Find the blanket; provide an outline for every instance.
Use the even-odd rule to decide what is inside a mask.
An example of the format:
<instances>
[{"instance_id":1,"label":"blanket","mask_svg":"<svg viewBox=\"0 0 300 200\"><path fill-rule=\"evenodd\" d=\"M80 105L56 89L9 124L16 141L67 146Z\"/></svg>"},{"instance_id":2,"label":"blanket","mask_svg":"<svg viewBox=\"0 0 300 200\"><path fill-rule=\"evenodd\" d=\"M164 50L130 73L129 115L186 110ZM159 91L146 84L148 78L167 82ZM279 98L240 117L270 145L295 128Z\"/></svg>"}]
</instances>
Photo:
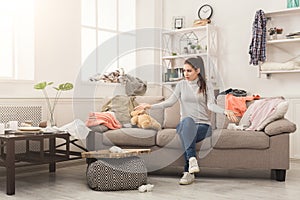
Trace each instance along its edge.
<instances>
[{"instance_id":1,"label":"blanket","mask_svg":"<svg viewBox=\"0 0 300 200\"><path fill-rule=\"evenodd\" d=\"M85 124L86 124L87 128L88 127L96 126L102 124L109 128L110 129L118 129L122 127L122 126L119 121L115 117L113 112L91 112L89 115L89 117Z\"/></svg>"}]
</instances>

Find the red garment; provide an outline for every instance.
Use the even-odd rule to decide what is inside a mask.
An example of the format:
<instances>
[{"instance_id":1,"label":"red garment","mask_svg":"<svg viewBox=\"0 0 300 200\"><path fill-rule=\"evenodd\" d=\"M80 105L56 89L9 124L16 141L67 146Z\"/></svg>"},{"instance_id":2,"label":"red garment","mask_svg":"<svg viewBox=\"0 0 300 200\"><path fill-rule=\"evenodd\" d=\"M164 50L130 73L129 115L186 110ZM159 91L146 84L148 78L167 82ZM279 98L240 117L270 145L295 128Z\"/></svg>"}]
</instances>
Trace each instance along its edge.
<instances>
[{"instance_id":1,"label":"red garment","mask_svg":"<svg viewBox=\"0 0 300 200\"><path fill-rule=\"evenodd\" d=\"M243 115L246 111L247 110L246 101L250 101L258 98L254 96L238 97L232 95L234 94L227 94L225 100L225 109L227 110L231 110L236 113L234 114L239 117L242 117Z\"/></svg>"},{"instance_id":2,"label":"red garment","mask_svg":"<svg viewBox=\"0 0 300 200\"><path fill-rule=\"evenodd\" d=\"M122 127L122 126L118 120L116 119L114 115L109 112L93 112L89 113L89 118L85 123L87 127L95 126L100 124L104 125L110 129L118 129Z\"/></svg>"}]
</instances>

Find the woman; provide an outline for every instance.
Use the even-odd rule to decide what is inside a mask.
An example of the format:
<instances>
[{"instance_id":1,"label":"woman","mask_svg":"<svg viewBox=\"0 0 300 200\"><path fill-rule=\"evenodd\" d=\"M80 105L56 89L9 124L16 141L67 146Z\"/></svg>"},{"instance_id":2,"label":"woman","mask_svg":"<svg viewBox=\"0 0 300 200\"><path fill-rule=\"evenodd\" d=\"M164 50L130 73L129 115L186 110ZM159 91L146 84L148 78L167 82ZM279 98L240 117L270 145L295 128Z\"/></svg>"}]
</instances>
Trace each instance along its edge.
<instances>
[{"instance_id":1,"label":"woman","mask_svg":"<svg viewBox=\"0 0 300 200\"><path fill-rule=\"evenodd\" d=\"M180 106L181 116L180 123L176 126L176 131L179 135L184 149L185 163L183 176L178 183L186 185L193 183L195 178L194 173L199 172L200 171L196 157L196 143L211 135L212 131L209 116L209 110L218 113L224 113L230 121L236 122L237 118L232 111L221 108L214 103L215 101L213 89L206 83L204 65L203 61L201 57L196 58L189 58L184 63L184 69L183 71L185 79L177 83L173 93L168 99L160 103L151 105L149 104L142 104L136 107L136 109L150 109L150 108L154 109L170 107L180 100Z\"/></svg>"}]
</instances>

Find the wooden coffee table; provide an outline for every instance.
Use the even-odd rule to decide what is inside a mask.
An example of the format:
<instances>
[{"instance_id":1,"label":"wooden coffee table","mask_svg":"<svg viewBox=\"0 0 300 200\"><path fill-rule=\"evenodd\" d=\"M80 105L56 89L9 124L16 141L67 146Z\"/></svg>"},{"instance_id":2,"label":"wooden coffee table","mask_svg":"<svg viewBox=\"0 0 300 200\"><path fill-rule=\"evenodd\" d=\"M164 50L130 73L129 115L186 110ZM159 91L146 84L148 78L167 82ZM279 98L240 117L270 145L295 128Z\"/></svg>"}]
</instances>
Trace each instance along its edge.
<instances>
[{"instance_id":1,"label":"wooden coffee table","mask_svg":"<svg viewBox=\"0 0 300 200\"><path fill-rule=\"evenodd\" d=\"M0 135L0 166L6 167L6 191L7 195L11 195L15 194L15 168L25 166L45 164L49 164L49 172L56 172L56 163L75 159L81 159L81 152L76 152L70 151L70 137L69 133L65 132L53 132L49 133L33 132L11 132L7 134ZM15 145L17 141L26 141L26 151L23 153L15 153ZM39 142L40 146L39 151L31 151L29 147L30 142ZM56 145L56 138L60 138L64 140L64 144ZM49 150L45 150L44 145L45 141L49 143ZM57 148L62 146L66 147L62 149Z\"/></svg>"}]
</instances>

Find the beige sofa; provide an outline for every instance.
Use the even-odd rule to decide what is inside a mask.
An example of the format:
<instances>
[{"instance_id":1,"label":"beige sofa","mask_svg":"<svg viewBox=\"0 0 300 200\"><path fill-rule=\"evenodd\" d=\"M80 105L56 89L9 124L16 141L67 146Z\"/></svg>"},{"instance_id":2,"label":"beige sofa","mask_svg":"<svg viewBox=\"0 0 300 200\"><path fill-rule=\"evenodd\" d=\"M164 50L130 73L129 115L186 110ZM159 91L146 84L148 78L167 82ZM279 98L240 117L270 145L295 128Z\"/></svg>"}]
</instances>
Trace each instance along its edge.
<instances>
[{"instance_id":1,"label":"beige sofa","mask_svg":"<svg viewBox=\"0 0 300 200\"><path fill-rule=\"evenodd\" d=\"M257 169L270 170L275 177L271 176L278 181L285 181L286 171L289 167L289 134L296 130L296 125L286 119L277 120L267 125L263 131L246 131L230 130L226 129L228 121L222 114L217 114L212 116L213 135L209 137L197 144L198 161L201 168L241 169ZM180 141L175 129L179 121L179 104L177 103L172 107L162 110L150 110L150 115L156 119L162 125L163 129L159 131L136 128L123 128L115 130L106 130L101 127L94 127L92 132L89 133L87 140L87 148L90 150L106 149L114 145L124 148L151 148L153 153L143 156L146 162L147 168L149 172L163 171L177 168L183 171L184 161L183 154ZM156 103L162 101L164 97L139 96L135 99L140 103L142 102L149 103ZM218 96L218 104L224 107L224 95Z\"/></svg>"}]
</instances>

